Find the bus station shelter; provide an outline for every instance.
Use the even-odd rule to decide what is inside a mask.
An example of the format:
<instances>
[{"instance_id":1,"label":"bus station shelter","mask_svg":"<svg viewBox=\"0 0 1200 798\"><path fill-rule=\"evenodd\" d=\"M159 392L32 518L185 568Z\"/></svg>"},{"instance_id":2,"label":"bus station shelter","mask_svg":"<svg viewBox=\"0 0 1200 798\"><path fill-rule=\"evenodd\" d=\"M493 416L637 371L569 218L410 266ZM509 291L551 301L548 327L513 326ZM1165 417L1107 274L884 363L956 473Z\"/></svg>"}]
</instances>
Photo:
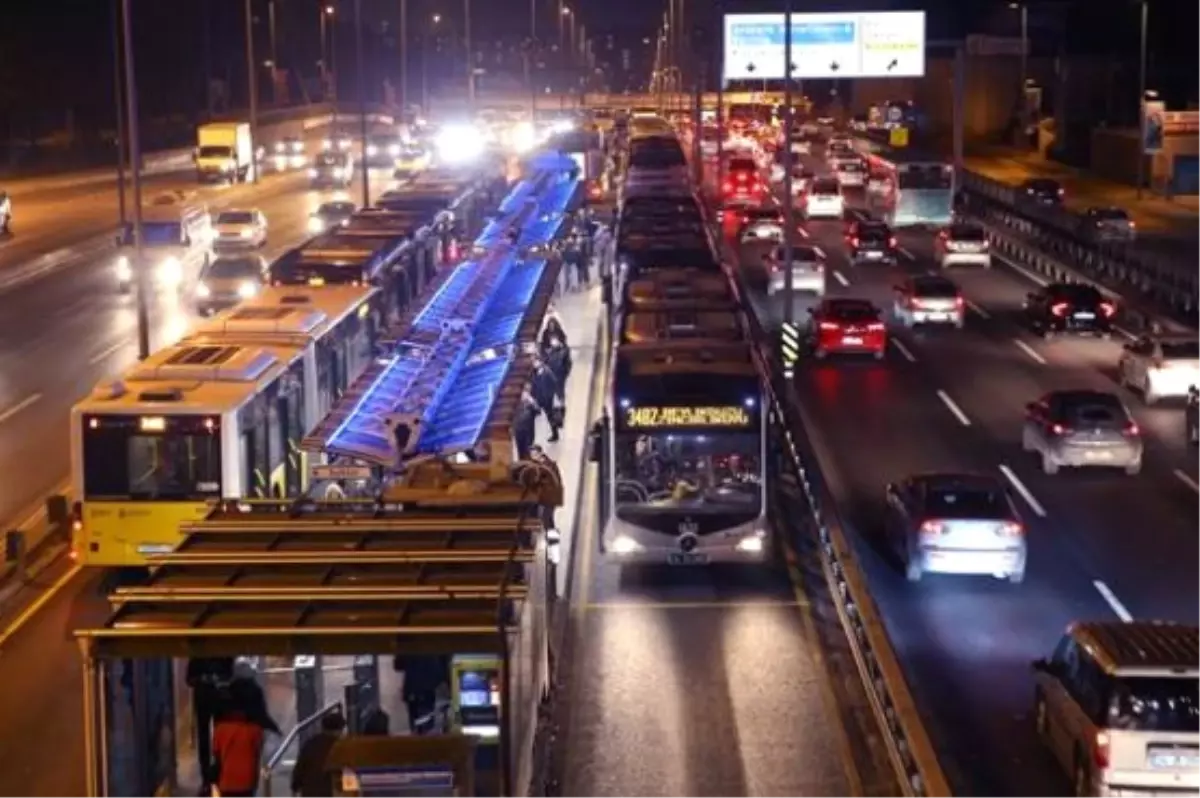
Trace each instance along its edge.
<instances>
[{"instance_id":1,"label":"bus station shelter","mask_svg":"<svg viewBox=\"0 0 1200 798\"><path fill-rule=\"evenodd\" d=\"M548 683L545 627L553 592L546 590L545 540L537 504L525 501L472 500L457 496L387 505L375 501L299 502L267 501L229 502L216 506L205 521L184 526L184 538L176 551L156 558L146 580L111 593L112 614L102 626L77 632L83 656L85 737L88 795L146 795L179 793L176 717L180 660L201 657L287 657L311 660L333 655L465 655L472 660L494 663L496 737L480 745L493 751L491 771L472 775L476 794L512 795L531 764L514 741L532 740L538 704ZM447 763L458 754L447 749Z\"/></svg>"}]
</instances>

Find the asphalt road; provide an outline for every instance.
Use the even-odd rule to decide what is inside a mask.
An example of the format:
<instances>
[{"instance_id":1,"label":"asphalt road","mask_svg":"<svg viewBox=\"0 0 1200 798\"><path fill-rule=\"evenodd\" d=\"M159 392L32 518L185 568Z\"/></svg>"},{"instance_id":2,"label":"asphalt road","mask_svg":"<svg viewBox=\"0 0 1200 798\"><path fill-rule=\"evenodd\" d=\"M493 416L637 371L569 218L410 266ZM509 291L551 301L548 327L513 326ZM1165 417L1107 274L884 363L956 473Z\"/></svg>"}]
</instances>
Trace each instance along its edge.
<instances>
[{"instance_id":1,"label":"asphalt road","mask_svg":"<svg viewBox=\"0 0 1200 798\"><path fill-rule=\"evenodd\" d=\"M814 584L820 577L804 566L682 568L629 566L608 563L599 552L594 481L582 491L580 522L573 532L575 559L571 654L571 692L568 696L563 795L585 796L674 795L837 795L894 794L897 788L880 762L871 717L852 667L837 618ZM578 465L560 461L566 485L576 484ZM575 422L564 434L584 436L587 424Z\"/></svg>"},{"instance_id":2,"label":"asphalt road","mask_svg":"<svg viewBox=\"0 0 1200 798\"><path fill-rule=\"evenodd\" d=\"M0 469L8 475L0 499L0 516L8 518L65 482L69 468L69 407L101 380L114 376L137 360L135 300L116 293L109 256L91 258L0 296L0 338L10 343L0 354ZM0 713L7 721L0 730L0 795L79 795L84 790L81 677L78 650L70 632L77 627L102 622L108 606L93 574L82 573L67 582L29 623L24 624L0 651ZM264 252L270 258L305 239L308 213L337 192L311 191L303 174L291 174L245 189L238 201L264 210L270 225L270 240ZM188 304L165 294L151 302L151 342L156 349L177 340L196 319ZM380 175L372 194L388 189L391 181ZM43 579L49 583L66 570L63 563ZM354 200L362 195L357 182L346 194Z\"/></svg>"},{"instance_id":3,"label":"asphalt road","mask_svg":"<svg viewBox=\"0 0 1200 798\"><path fill-rule=\"evenodd\" d=\"M1114 619L1122 615L1197 623L1198 548L1196 458L1184 445L1181 406L1144 407L1138 398L1115 387L1113 375L1122 340L1037 339L1023 330L1018 317L1022 297L1035 287L1030 278L999 262L992 270L955 269L949 273L971 303L966 329L908 332L891 325L892 343L885 361L838 359L802 365L797 374L798 390L876 602L956 794L1065 795L1070 786L1033 735L1029 662L1048 653L1069 621L1082 618ZM986 577L931 576L911 585L880 543L885 484L924 470L972 471L1001 475L1003 465L1021 484L1012 486L1028 528L1030 559L1025 584L1015 586ZM1020 452L1020 427L1025 403L1052 389L1077 386L1118 391L1132 409L1148 443L1143 473L1064 473L1044 476L1031 456ZM840 223L812 222L806 231L830 256L829 294L868 298L890 311L893 286L902 274L932 268L930 233L900 233L903 258L897 266L852 266L846 261ZM757 252L745 252L743 264L757 264Z\"/></svg>"}]
</instances>

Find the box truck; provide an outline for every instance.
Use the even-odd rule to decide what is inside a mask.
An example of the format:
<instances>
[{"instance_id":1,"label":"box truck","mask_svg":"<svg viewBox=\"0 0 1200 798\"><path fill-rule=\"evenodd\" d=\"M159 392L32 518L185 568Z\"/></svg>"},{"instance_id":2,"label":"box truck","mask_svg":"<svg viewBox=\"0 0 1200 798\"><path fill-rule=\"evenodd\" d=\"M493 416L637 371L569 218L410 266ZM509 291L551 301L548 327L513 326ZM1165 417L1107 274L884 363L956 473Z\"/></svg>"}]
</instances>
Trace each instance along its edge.
<instances>
[{"instance_id":1,"label":"box truck","mask_svg":"<svg viewBox=\"0 0 1200 798\"><path fill-rule=\"evenodd\" d=\"M197 146L195 152L195 162L198 180L202 182L237 182L246 180L250 175L254 160L253 145L249 123L241 122L220 122L201 125L197 130Z\"/></svg>"}]
</instances>

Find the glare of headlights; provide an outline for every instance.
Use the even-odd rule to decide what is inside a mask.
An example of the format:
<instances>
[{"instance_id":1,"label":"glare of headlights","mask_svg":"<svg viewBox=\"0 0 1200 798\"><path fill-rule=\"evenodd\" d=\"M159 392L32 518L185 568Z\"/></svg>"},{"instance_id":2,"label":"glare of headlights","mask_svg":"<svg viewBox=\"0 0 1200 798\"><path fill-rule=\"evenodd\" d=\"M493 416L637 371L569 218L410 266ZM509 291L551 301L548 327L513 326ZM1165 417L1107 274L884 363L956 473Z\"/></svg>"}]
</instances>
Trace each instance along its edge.
<instances>
[{"instance_id":1,"label":"glare of headlights","mask_svg":"<svg viewBox=\"0 0 1200 798\"><path fill-rule=\"evenodd\" d=\"M130 262L127 256L122 255L118 257L116 264L116 270L119 280L124 281L131 279L132 275L132 271Z\"/></svg>"},{"instance_id":2,"label":"glare of headlights","mask_svg":"<svg viewBox=\"0 0 1200 798\"><path fill-rule=\"evenodd\" d=\"M483 142L482 137L477 129L470 125L447 125L440 131L437 142L439 156L444 161L450 163L464 163L478 158L483 152Z\"/></svg>"},{"instance_id":3,"label":"glare of headlights","mask_svg":"<svg viewBox=\"0 0 1200 798\"><path fill-rule=\"evenodd\" d=\"M254 297L258 291L258 285L251 281L243 281L238 286L237 292L240 298L247 299Z\"/></svg>"},{"instance_id":4,"label":"glare of headlights","mask_svg":"<svg viewBox=\"0 0 1200 798\"><path fill-rule=\"evenodd\" d=\"M511 142L513 150L518 154L523 154L532 150L537 144L536 134L532 123L526 122L518 124L513 128Z\"/></svg>"},{"instance_id":5,"label":"glare of headlights","mask_svg":"<svg viewBox=\"0 0 1200 798\"><path fill-rule=\"evenodd\" d=\"M201 283L196 286L196 297L203 299L211 297L211 290L208 285Z\"/></svg>"},{"instance_id":6,"label":"glare of headlights","mask_svg":"<svg viewBox=\"0 0 1200 798\"><path fill-rule=\"evenodd\" d=\"M308 173L310 178L316 178L318 175L318 170L315 168L309 168Z\"/></svg>"},{"instance_id":7,"label":"glare of headlights","mask_svg":"<svg viewBox=\"0 0 1200 798\"><path fill-rule=\"evenodd\" d=\"M398 157L400 154L402 148L398 145L394 144L389 147L389 152L392 157Z\"/></svg>"},{"instance_id":8,"label":"glare of headlights","mask_svg":"<svg viewBox=\"0 0 1200 798\"><path fill-rule=\"evenodd\" d=\"M171 286L178 286L183 280L182 265L178 257L170 256L162 261L159 268L159 279L164 285Z\"/></svg>"},{"instance_id":9,"label":"glare of headlights","mask_svg":"<svg viewBox=\"0 0 1200 798\"><path fill-rule=\"evenodd\" d=\"M324 221L319 217L309 217L308 226L309 232L319 233L324 231L325 227Z\"/></svg>"},{"instance_id":10,"label":"glare of headlights","mask_svg":"<svg viewBox=\"0 0 1200 798\"><path fill-rule=\"evenodd\" d=\"M746 553L757 554L763 552L764 543L763 538L756 536L750 536L739 541L737 545L737 550Z\"/></svg>"},{"instance_id":11,"label":"glare of headlights","mask_svg":"<svg viewBox=\"0 0 1200 798\"><path fill-rule=\"evenodd\" d=\"M615 537L610 547L615 554L622 555L626 555L634 553L641 550L642 546L636 541L629 537L622 535Z\"/></svg>"},{"instance_id":12,"label":"glare of headlights","mask_svg":"<svg viewBox=\"0 0 1200 798\"><path fill-rule=\"evenodd\" d=\"M374 145L368 145L367 152L368 156L375 156L378 152L378 148Z\"/></svg>"},{"instance_id":13,"label":"glare of headlights","mask_svg":"<svg viewBox=\"0 0 1200 798\"><path fill-rule=\"evenodd\" d=\"M246 228L248 229L243 229L239 232L240 237L247 239L253 237L253 230Z\"/></svg>"},{"instance_id":14,"label":"glare of headlights","mask_svg":"<svg viewBox=\"0 0 1200 798\"><path fill-rule=\"evenodd\" d=\"M332 148L333 144L331 140L327 139L322 141L322 149L328 150Z\"/></svg>"},{"instance_id":15,"label":"glare of headlights","mask_svg":"<svg viewBox=\"0 0 1200 798\"><path fill-rule=\"evenodd\" d=\"M274 148L276 153L283 152L285 148L284 143L280 142L276 142Z\"/></svg>"},{"instance_id":16,"label":"glare of headlights","mask_svg":"<svg viewBox=\"0 0 1200 798\"><path fill-rule=\"evenodd\" d=\"M275 166L276 169L281 171L285 169L287 165L287 160L286 156L281 155L277 155L274 160Z\"/></svg>"}]
</instances>

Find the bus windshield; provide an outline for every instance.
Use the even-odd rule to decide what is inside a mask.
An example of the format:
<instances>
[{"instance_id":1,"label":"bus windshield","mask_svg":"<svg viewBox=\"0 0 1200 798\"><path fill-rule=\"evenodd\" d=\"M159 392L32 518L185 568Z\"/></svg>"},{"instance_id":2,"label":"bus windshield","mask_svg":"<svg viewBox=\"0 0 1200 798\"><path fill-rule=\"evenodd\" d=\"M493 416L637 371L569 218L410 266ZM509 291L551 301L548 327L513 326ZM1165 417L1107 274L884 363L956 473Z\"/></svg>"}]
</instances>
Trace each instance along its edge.
<instances>
[{"instance_id":1,"label":"bus windshield","mask_svg":"<svg viewBox=\"0 0 1200 798\"><path fill-rule=\"evenodd\" d=\"M217 417L171 416L152 418L140 416L86 416L83 420L83 456L84 498L90 500L202 501L221 497L220 423Z\"/></svg>"},{"instance_id":2,"label":"bus windshield","mask_svg":"<svg viewBox=\"0 0 1200 798\"><path fill-rule=\"evenodd\" d=\"M726 432L699 434L673 430L618 433L615 438L616 504L625 516L629 510L638 514L679 513L758 513L761 509L761 440L756 432Z\"/></svg>"},{"instance_id":3,"label":"bus windshield","mask_svg":"<svg viewBox=\"0 0 1200 798\"><path fill-rule=\"evenodd\" d=\"M354 284L362 283L365 279L364 270L361 265L350 263L282 263L278 261L270 267L270 276L273 283L288 285L313 285Z\"/></svg>"},{"instance_id":4,"label":"bus windshield","mask_svg":"<svg viewBox=\"0 0 1200 798\"><path fill-rule=\"evenodd\" d=\"M951 171L941 164L913 164L897 169L897 181L899 189L920 190L950 190L952 186L952 180Z\"/></svg>"}]
</instances>

